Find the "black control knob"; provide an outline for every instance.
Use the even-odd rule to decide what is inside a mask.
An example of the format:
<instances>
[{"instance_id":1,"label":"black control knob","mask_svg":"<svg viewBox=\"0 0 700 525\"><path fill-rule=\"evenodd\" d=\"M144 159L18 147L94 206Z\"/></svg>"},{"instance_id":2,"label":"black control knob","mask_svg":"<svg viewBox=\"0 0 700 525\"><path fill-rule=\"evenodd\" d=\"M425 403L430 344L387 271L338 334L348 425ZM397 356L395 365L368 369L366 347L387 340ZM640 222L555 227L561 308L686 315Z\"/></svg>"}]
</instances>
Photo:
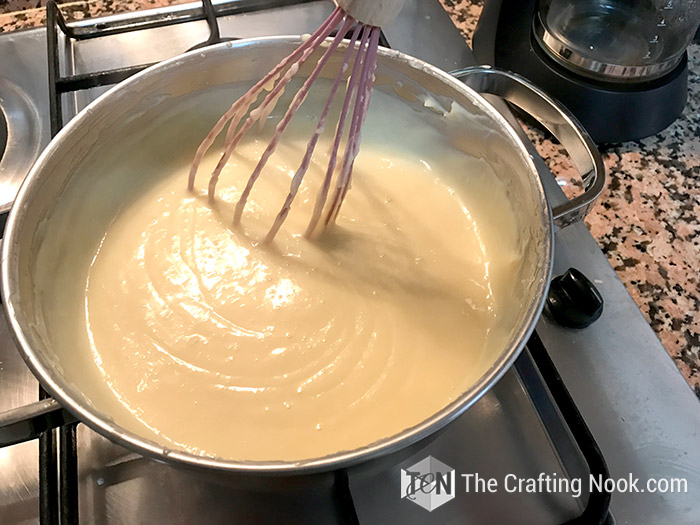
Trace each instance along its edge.
<instances>
[{"instance_id":1,"label":"black control knob","mask_svg":"<svg viewBox=\"0 0 700 525\"><path fill-rule=\"evenodd\" d=\"M604 302L602 296L595 286L585 275L575 268L570 268L564 274L553 279L551 283L547 301L547 311L551 318L560 325L569 328L586 328L599 318L603 312Z\"/></svg>"}]
</instances>

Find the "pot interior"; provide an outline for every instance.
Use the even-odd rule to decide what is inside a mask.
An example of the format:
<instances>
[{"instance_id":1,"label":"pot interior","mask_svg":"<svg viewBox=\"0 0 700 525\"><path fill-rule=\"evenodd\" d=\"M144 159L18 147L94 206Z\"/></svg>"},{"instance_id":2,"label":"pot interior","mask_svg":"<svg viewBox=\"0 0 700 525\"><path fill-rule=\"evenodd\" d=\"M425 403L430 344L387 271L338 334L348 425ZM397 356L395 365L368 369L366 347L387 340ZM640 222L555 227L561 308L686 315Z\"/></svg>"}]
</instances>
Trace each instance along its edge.
<instances>
[{"instance_id":1,"label":"pot interior","mask_svg":"<svg viewBox=\"0 0 700 525\"><path fill-rule=\"evenodd\" d=\"M112 439L157 456L170 447L122 427L114 416L119 412L118 402L94 404L95 392L82 378L89 376L92 358L75 359L75 346L57 338L56 327L72 322L74 309L82 308L83 288L71 277L83 274L91 261L82 255L79 246L99 243L110 223L125 205L124 195L137 195L159 181L164 175L189 163L199 142L230 104L294 47L291 39L267 39L216 46L171 60L124 83L86 109L61 132L38 161L23 188L12 212L3 262L5 295L22 350L34 371L51 393L96 429ZM533 163L509 126L482 98L428 66L394 52L382 51L376 75L376 89L392 96L404 112L420 112L425 126L439 131L447 143L471 157L462 171L448 174L456 190L469 192L469 172L476 167L503 182L517 222L520 258L513 266L513 288L493 291L511 297L499 320L509 331L508 344L479 362L470 388L444 409L414 427L360 449L294 463L231 461L166 450L169 458L189 463L234 470L255 468L264 471L292 468L326 468L398 449L438 429L471 405L515 359L540 310L550 267L551 231L549 212ZM382 132L373 130L370 110L363 143L382 143ZM337 53L321 77L333 78L342 57ZM399 126L396 133L411 135ZM299 76L309 74L306 65ZM66 308L55 307L59 299Z\"/></svg>"}]
</instances>

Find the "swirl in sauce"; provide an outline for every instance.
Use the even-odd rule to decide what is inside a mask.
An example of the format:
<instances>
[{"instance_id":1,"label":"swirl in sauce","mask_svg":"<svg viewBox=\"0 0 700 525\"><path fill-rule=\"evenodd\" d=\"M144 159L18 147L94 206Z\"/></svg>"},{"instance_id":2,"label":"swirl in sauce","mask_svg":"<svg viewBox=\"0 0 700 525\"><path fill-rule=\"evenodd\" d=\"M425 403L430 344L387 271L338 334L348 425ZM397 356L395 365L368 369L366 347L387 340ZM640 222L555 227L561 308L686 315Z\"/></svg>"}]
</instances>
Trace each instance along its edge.
<instances>
[{"instance_id":1,"label":"swirl in sauce","mask_svg":"<svg viewBox=\"0 0 700 525\"><path fill-rule=\"evenodd\" d=\"M441 172L463 166L464 154L449 161L448 146L429 145L439 152L432 164L408 150L364 147L355 167L353 186L334 229L314 242L302 237L325 166L322 157L311 167L285 225L272 246L258 245L279 209L304 143L301 138L284 143L254 190L239 231L230 228L234 204L265 143L252 140L241 146L221 177L217 204L213 209L206 204L203 176L195 196L185 190L186 167L147 189L121 210L111 223L93 256L85 281L82 322L95 366L90 374L93 404L108 407L118 424L169 446L199 454L242 460L297 460L357 448L421 422L461 394L483 373L506 340L508 329L497 322L501 302L507 300L508 277L517 259L514 219L504 189L495 178L476 173L471 176L468 194L461 196L441 176ZM216 159L208 158L201 171L204 175Z\"/></svg>"}]
</instances>

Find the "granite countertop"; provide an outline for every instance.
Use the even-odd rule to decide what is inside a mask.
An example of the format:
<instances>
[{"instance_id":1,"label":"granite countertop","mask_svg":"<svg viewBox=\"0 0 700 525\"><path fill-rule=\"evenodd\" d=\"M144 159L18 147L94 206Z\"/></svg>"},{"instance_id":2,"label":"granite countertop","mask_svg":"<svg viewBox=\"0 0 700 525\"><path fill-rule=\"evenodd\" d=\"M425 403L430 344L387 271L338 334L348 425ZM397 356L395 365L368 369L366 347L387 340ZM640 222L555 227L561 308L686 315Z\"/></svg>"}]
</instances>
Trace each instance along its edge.
<instances>
[{"instance_id":1,"label":"granite countertop","mask_svg":"<svg viewBox=\"0 0 700 525\"><path fill-rule=\"evenodd\" d=\"M700 264L700 44L689 47L689 100L682 117L663 132L642 140L607 146L603 152L608 173L608 184L600 200L587 218L586 223L633 298L696 393L700 398L700 289L698 268ZM163 6L184 2L180 0L82 0L62 2L62 9L68 19L78 19ZM45 0L0 0L0 33L41 25L45 22ZM575 192L581 187L572 165L562 148L535 130L529 130L529 134L540 153L567 191ZM440 0L469 43L481 9L481 0Z\"/></svg>"}]
</instances>

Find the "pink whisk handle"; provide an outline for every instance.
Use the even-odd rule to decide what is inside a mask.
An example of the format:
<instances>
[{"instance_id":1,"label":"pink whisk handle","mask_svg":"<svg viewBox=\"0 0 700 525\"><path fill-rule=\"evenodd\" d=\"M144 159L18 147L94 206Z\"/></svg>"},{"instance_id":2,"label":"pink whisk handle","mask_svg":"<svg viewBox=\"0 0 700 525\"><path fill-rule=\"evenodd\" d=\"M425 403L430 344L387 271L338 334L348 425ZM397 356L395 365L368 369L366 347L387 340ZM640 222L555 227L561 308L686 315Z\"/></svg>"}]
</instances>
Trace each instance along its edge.
<instances>
[{"instance_id":1,"label":"pink whisk handle","mask_svg":"<svg viewBox=\"0 0 700 525\"><path fill-rule=\"evenodd\" d=\"M373 26L384 26L393 20L404 6L406 0L335 0L336 4L352 17L362 23Z\"/></svg>"}]
</instances>

